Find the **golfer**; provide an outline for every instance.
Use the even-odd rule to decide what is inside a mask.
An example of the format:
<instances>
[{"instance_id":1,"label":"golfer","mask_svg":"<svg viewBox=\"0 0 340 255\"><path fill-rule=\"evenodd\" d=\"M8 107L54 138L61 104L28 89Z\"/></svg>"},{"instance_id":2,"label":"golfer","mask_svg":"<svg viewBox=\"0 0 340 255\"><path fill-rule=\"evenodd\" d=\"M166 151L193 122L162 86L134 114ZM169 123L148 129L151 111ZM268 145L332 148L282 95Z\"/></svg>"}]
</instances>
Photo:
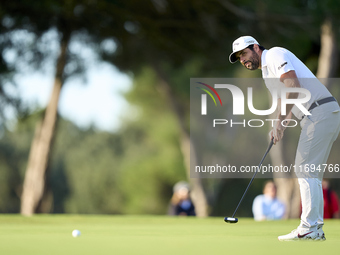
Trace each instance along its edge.
<instances>
[{"instance_id":1,"label":"golfer","mask_svg":"<svg viewBox=\"0 0 340 255\"><path fill-rule=\"evenodd\" d=\"M324 224L323 219L323 193L322 188L323 168L326 163L333 143L336 139L340 130L340 109L338 103L328 90L298 58L293 53L286 49L279 47L274 47L268 50L261 46L252 36L242 36L233 42L232 48L233 50L229 57L230 62L234 63L238 61L246 68L250 70L261 69L263 78L268 89L273 93L283 87L294 88L302 88L306 89L310 92L311 96L310 100L302 105L306 108L311 115L306 115L297 107L291 104L287 104L285 116L282 109L280 109L281 99L278 99L278 114L273 128L270 133L270 138L274 140L274 144L282 139L285 128L285 119L290 119L292 113L300 120L301 132L298 144L295 161L295 171L298 178L300 189L302 208L301 221L299 226L289 234L277 237L280 241L299 240L303 239L322 240L326 240L325 235L322 228ZM285 98L294 99L300 97L299 93L287 93ZM319 170L313 171L308 171L311 166Z\"/></svg>"}]
</instances>

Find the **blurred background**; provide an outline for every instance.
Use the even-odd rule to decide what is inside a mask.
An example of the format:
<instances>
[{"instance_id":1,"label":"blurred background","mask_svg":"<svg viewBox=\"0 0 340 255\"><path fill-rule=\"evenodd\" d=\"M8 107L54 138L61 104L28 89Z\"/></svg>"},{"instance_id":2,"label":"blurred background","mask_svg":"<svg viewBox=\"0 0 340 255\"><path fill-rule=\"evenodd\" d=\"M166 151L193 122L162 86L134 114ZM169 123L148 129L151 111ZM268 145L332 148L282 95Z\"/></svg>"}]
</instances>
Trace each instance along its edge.
<instances>
[{"instance_id":1,"label":"blurred background","mask_svg":"<svg viewBox=\"0 0 340 255\"><path fill-rule=\"evenodd\" d=\"M188 181L198 217L231 215L249 180L241 179L189 179L190 136L189 132L190 78L205 77L261 78L261 72L249 72L240 65L231 65L228 60L233 40L242 35L252 35L267 49L276 46L284 47L292 51L320 78L338 77L340 73L339 64L339 9L337 0L288 0L283 2L266 0L208 0L43 0L39 1L13 0L0 2L0 212L30 215L37 213L119 214L166 214L173 194L173 186L180 181ZM244 161L258 163L267 146L267 130L261 130L251 143L244 134L230 134L231 138L239 138L228 156L236 162ZM300 209L299 194L296 179L285 176L274 176L279 198L287 205L286 218L298 218ZM284 141L274 148L268 160L273 164L289 164L293 162L299 130L286 132ZM253 184L239 211L239 216L252 217L251 209L253 198L262 192L264 180L259 178ZM329 162L339 163L340 144L336 141ZM339 101L340 97L339 83L325 84ZM262 95L261 102L268 102L268 94L264 85L256 92ZM336 192L340 191L339 179L330 179L330 185Z\"/></svg>"}]
</instances>

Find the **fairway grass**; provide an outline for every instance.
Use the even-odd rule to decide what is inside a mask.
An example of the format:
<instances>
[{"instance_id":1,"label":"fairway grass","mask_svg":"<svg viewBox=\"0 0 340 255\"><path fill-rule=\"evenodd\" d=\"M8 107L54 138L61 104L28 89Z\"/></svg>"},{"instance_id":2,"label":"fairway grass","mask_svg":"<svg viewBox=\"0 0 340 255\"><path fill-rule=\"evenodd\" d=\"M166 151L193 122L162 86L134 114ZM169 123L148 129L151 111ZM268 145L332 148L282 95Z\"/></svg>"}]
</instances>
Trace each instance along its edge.
<instances>
[{"instance_id":1,"label":"fairway grass","mask_svg":"<svg viewBox=\"0 0 340 255\"><path fill-rule=\"evenodd\" d=\"M340 220L326 220L324 229L328 241L322 242L308 241L286 242L279 242L276 236L288 233L299 225L299 220L263 222L256 222L252 219L241 218L237 224L228 224L223 222L223 217L202 219L194 218L155 216L119 216L77 215L41 215L30 217L23 217L19 215L0 215L0 255L38 255L42 254L51 255L57 254L82 255L116 254L120 255L129 254L169 254L176 255L181 254L185 255L192 254L281 254L334 254L338 252L340 241ZM78 228L81 232L81 237L72 238L71 231Z\"/></svg>"}]
</instances>

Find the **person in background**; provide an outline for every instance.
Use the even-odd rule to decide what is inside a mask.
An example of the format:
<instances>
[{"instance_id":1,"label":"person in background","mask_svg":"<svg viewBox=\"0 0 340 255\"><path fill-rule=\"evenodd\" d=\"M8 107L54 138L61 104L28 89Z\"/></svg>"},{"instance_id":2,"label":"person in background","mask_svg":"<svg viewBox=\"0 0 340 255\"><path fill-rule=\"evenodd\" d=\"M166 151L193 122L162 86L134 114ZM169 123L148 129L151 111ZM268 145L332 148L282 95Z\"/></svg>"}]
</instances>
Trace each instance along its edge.
<instances>
[{"instance_id":1,"label":"person in background","mask_svg":"<svg viewBox=\"0 0 340 255\"><path fill-rule=\"evenodd\" d=\"M263 193L262 195L258 195L254 200L252 209L253 211L254 218L256 221L269 220L277 220L282 219L285 213L285 205L277 199L276 195L277 191L275 183L272 181L267 181L264 186Z\"/></svg>"},{"instance_id":2,"label":"person in background","mask_svg":"<svg viewBox=\"0 0 340 255\"><path fill-rule=\"evenodd\" d=\"M192 216L195 216L195 208L190 198L190 191L189 184L183 181L176 183L173 188L173 195L171 199L168 211L168 215Z\"/></svg>"},{"instance_id":3,"label":"person in background","mask_svg":"<svg viewBox=\"0 0 340 255\"><path fill-rule=\"evenodd\" d=\"M339 209L339 202L337 194L333 191L330 187L329 181L324 179L322 182L323 195L324 201L324 218L339 218L340 214Z\"/></svg>"}]
</instances>

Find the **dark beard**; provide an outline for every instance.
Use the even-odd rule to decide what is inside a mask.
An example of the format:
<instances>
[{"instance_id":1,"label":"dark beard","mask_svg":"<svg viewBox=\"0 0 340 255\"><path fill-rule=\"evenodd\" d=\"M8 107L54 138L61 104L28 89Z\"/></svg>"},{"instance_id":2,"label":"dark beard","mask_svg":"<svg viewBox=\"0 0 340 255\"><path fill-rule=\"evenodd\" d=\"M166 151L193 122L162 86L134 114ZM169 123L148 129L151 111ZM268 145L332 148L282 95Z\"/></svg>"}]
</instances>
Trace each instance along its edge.
<instances>
[{"instance_id":1,"label":"dark beard","mask_svg":"<svg viewBox=\"0 0 340 255\"><path fill-rule=\"evenodd\" d=\"M248 61L246 61L251 63L251 64L250 68L245 67L250 70L255 70L259 68L259 59L258 55L256 55L255 51L252 50L252 55Z\"/></svg>"}]
</instances>

